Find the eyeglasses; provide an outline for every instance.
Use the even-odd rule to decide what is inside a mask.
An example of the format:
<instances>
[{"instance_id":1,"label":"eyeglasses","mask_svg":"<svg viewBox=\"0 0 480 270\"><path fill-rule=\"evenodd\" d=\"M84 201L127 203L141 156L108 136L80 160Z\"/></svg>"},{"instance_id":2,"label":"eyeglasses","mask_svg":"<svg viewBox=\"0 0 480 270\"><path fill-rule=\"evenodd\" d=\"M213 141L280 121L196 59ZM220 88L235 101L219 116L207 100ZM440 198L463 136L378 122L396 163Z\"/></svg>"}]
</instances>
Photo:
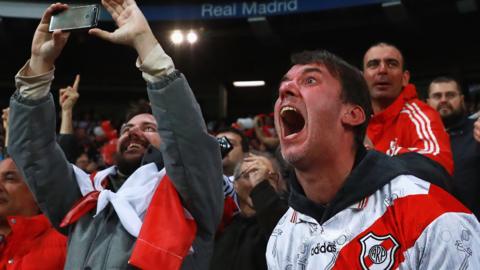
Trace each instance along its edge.
<instances>
[{"instance_id":1,"label":"eyeglasses","mask_svg":"<svg viewBox=\"0 0 480 270\"><path fill-rule=\"evenodd\" d=\"M461 95L457 92L455 92L451 91L453 92L439 93L433 93L429 98L437 101L441 99L444 95L446 100L451 100Z\"/></svg>"}]
</instances>

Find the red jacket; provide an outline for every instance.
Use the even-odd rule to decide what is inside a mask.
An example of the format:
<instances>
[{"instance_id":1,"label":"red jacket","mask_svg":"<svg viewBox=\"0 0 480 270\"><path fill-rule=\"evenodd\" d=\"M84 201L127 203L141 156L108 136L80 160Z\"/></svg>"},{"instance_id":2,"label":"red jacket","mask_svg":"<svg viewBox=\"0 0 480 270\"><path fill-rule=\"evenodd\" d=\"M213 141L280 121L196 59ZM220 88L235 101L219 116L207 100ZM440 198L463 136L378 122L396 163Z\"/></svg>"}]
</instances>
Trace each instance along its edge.
<instances>
[{"instance_id":1,"label":"red jacket","mask_svg":"<svg viewBox=\"0 0 480 270\"><path fill-rule=\"evenodd\" d=\"M66 237L61 234L54 229L44 214L31 217L8 217L7 219L12 231L4 239L0 241L0 269L37 270L51 270L63 269L66 256Z\"/></svg>"},{"instance_id":2,"label":"red jacket","mask_svg":"<svg viewBox=\"0 0 480 270\"><path fill-rule=\"evenodd\" d=\"M451 150L449 137L446 132L438 112L418 99L416 90L413 84L409 84L403 90L394 102L388 108L372 117L367 129L367 134L374 146L376 150L392 155L401 154L407 152L417 152L426 156L440 164L452 175L453 171L453 160Z\"/></svg>"}]
</instances>

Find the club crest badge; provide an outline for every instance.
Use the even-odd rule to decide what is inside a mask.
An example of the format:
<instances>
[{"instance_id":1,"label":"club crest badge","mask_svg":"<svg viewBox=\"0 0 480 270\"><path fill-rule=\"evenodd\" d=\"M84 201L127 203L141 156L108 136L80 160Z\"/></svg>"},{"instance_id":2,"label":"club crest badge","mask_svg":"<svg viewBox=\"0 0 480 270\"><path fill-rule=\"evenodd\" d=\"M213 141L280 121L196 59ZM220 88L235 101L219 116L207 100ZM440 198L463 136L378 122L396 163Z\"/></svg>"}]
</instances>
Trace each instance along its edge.
<instances>
[{"instance_id":1,"label":"club crest badge","mask_svg":"<svg viewBox=\"0 0 480 270\"><path fill-rule=\"evenodd\" d=\"M391 269L394 263L394 257L396 252L400 246L393 236L389 234L384 236L378 236L371 232L370 232L359 240L361 244L362 250L361 248L360 261L363 270L387 270Z\"/></svg>"}]
</instances>

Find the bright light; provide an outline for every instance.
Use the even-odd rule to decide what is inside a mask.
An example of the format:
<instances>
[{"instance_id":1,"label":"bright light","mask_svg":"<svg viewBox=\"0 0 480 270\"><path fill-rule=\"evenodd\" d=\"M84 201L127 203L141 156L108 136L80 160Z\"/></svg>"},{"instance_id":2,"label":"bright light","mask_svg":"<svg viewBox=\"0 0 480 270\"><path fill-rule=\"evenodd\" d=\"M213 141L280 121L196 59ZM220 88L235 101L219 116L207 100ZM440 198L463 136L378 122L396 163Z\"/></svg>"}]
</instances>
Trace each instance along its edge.
<instances>
[{"instance_id":1,"label":"bright light","mask_svg":"<svg viewBox=\"0 0 480 270\"><path fill-rule=\"evenodd\" d=\"M184 40L184 38L183 34L180 30L176 30L174 31L173 31L170 37L171 41L175 44L177 45L181 44Z\"/></svg>"},{"instance_id":2,"label":"bright light","mask_svg":"<svg viewBox=\"0 0 480 270\"><path fill-rule=\"evenodd\" d=\"M236 87L256 87L263 86L265 85L265 81L236 81L232 84Z\"/></svg>"},{"instance_id":3,"label":"bright light","mask_svg":"<svg viewBox=\"0 0 480 270\"><path fill-rule=\"evenodd\" d=\"M190 31L187 35L187 41L191 44L192 44L196 43L198 39L198 35L193 31Z\"/></svg>"}]
</instances>

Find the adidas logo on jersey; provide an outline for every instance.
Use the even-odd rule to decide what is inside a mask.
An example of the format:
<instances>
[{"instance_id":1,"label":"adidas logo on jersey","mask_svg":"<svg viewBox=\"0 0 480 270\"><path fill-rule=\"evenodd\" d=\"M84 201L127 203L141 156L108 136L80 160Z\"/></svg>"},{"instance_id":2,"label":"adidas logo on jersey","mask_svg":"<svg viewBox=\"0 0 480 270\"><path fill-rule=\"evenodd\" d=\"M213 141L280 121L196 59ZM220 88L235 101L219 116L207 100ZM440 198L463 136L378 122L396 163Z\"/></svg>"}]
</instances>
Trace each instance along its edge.
<instances>
[{"instance_id":1,"label":"adidas logo on jersey","mask_svg":"<svg viewBox=\"0 0 480 270\"><path fill-rule=\"evenodd\" d=\"M311 250L311 256L316 255L320 253L333 253L337 252L336 246L335 243L330 242L326 243L323 243L323 245L320 245L320 243L316 243L318 244L313 248Z\"/></svg>"}]
</instances>

